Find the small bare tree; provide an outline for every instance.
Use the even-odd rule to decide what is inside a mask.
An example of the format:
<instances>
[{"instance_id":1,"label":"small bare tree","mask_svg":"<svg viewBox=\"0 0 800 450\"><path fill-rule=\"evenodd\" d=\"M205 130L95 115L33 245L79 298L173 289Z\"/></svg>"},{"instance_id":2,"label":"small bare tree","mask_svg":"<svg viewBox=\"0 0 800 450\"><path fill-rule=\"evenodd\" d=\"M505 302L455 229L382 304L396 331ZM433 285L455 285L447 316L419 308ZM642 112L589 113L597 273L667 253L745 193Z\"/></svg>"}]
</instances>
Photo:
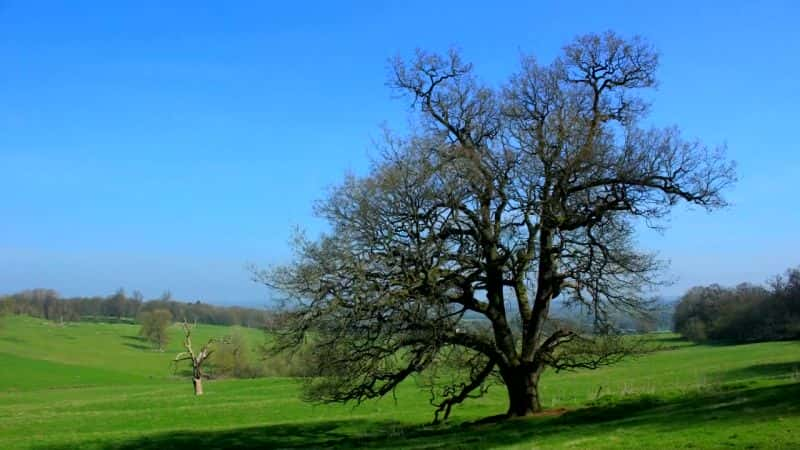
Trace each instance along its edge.
<instances>
[{"instance_id":1,"label":"small bare tree","mask_svg":"<svg viewBox=\"0 0 800 450\"><path fill-rule=\"evenodd\" d=\"M194 392L198 396L203 394L202 379L204 375L202 368L203 364L214 351L212 346L219 341L215 338L211 338L201 349L199 353L194 352L191 340L191 334L196 324L190 325L184 319L183 326L185 335L183 344L186 351L179 353L172 362L175 364L185 360L191 361L192 369L192 377Z\"/></svg>"}]
</instances>

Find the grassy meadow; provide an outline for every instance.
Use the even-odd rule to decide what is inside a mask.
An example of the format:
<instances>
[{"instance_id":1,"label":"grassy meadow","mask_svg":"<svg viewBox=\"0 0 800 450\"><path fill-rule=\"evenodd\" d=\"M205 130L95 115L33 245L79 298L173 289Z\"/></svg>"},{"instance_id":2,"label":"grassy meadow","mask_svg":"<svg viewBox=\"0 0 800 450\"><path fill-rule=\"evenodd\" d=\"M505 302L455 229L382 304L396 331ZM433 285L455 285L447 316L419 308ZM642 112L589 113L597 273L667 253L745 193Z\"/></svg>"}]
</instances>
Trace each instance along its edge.
<instances>
[{"instance_id":1,"label":"grassy meadow","mask_svg":"<svg viewBox=\"0 0 800 450\"><path fill-rule=\"evenodd\" d=\"M494 423L479 423L479 419L505 412L504 388L494 386L486 397L470 401L455 410L448 425L429 426L433 411L428 402L428 394L411 380L398 389L395 396L359 405L317 405L300 402L298 382L287 378L207 381L203 397L194 397L189 379L173 372L171 359L180 349L181 331L177 324L171 328L172 340L165 352L155 351L137 337L138 326L127 324L87 323L59 324L29 317L14 316L1 319L0 343L0 449L33 448L113 448L118 449L221 448L518 448L523 449L584 448L800 448L800 342L780 342L740 345L692 345L671 334L653 335L664 350L599 370L557 374L549 372L542 378L543 404L548 411L537 417ZM193 336L196 343L231 332L228 327L199 325ZM254 352L265 336L258 330L242 329Z\"/></svg>"}]
</instances>

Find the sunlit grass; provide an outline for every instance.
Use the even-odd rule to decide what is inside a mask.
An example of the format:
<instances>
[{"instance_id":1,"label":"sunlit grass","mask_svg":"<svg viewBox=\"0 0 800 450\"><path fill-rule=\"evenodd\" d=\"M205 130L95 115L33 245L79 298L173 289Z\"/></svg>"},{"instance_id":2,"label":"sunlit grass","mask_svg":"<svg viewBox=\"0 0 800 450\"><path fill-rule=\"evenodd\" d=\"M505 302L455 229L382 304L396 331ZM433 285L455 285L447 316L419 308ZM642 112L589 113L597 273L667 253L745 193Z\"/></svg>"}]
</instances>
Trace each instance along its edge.
<instances>
[{"instance_id":1,"label":"sunlit grass","mask_svg":"<svg viewBox=\"0 0 800 450\"><path fill-rule=\"evenodd\" d=\"M730 346L699 346L682 342L673 335L653 336L668 349L595 371L545 374L542 381L543 405L555 413L496 424L471 423L505 411L505 394L501 386L492 387L486 397L468 402L454 412L450 424L436 428L428 425L433 416L427 393L411 381L401 386L395 396L359 405L316 405L300 402L298 382L285 378L208 381L204 397L193 397L190 381L174 376L170 361L180 346L180 328L172 328L173 340L165 353L155 351L135 338L138 329L135 325L88 323L60 325L32 318L10 317L0 334L0 448L254 448L296 447L439 448L748 448L790 448L800 444L800 414L796 400L800 395L800 342L783 342ZM199 326L196 340L229 333L226 327ZM253 348L264 339L259 330L244 330Z\"/></svg>"}]
</instances>

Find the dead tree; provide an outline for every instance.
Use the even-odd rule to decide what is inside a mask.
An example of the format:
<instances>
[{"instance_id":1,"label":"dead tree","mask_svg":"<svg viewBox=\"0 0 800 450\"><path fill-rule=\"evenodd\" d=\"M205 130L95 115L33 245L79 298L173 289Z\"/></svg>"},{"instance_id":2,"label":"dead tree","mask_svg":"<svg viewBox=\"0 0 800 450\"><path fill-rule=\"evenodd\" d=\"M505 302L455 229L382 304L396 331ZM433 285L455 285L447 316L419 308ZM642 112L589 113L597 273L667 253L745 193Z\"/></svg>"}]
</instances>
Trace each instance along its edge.
<instances>
[{"instance_id":1,"label":"dead tree","mask_svg":"<svg viewBox=\"0 0 800 450\"><path fill-rule=\"evenodd\" d=\"M192 377L194 392L198 396L203 394L202 379L204 375L202 370L202 366L214 350L211 346L217 343L217 339L211 338L201 349L199 353L195 353L192 346L191 337L191 333L196 324L190 326L184 319L183 326L185 335L183 344L186 351L178 354L172 362L176 364L187 359L192 364Z\"/></svg>"}]
</instances>

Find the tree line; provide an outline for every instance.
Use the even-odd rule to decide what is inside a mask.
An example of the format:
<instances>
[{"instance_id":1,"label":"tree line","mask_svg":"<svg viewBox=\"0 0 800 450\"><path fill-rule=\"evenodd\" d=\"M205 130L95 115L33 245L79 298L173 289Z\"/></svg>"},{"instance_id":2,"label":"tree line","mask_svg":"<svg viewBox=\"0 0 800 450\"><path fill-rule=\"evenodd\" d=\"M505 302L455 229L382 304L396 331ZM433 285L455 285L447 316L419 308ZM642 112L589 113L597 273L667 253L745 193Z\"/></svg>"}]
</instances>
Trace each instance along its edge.
<instances>
[{"instance_id":1,"label":"tree line","mask_svg":"<svg viewBox=\"0 0 800 450\"><path fill-rule=\"evenodd\" d=\"M787 270L786 274L777 276L765 286L743 283L733 287L723 287L717 284L692 288L681 298L676 308L674 319L674 329L688 339L695 341L722 341L747 342L796 339L800 338L800 267Z\"/></svg>"},{"instance_id":2,"label":"tree line","mask_svg":"<svg viewBox=\"0 0 800 450\"><path fill-rule=\"evenodd\" d=\"M236 325L248 327L263 327L272 321L272 314L266 310L233 306L217 306L198 301L192 302L181 301L173 299L170 293L166 292L156 299L145 300L140 292L136 291L129 295L122 289L108 296L77 297L63 298L53 289L31 289L0 297L0 311L9 314L28 315L56 321L107 320L132 321L142 313L158 310L167 310L174 319L185 319L192 322L220 325Z\"/></svg>"},{"instance_id":3,"label":"tree line","mask_svg":"<svg viewBox=\"0 0 800 450\"><path fill-rule=\"evenodd\" d=\"M8 295L0 295L0 316L12 314L33 316L49 320L69 322L82 321L119 321L139 324L139 336L152 345L154 350L165 351L174 333L170 333L170 328L176 320L191 323L234 326L228 335L219 337L213 347L214 355L209 360L207 376L213 378L250 378L268 376L307 376L309 371L303 349L292 355L279 355L268 353L260 349L253 351L240 327L275 329L281 317L274 311L232 306L228 307L215 306L200 302L184 302L173 300L170 293L166 292L156 299L143 301L141 293L135 291L129 296L121 289L108 296L62 298L54 289L31 289Z\"/></svg>"}]
</instances>

